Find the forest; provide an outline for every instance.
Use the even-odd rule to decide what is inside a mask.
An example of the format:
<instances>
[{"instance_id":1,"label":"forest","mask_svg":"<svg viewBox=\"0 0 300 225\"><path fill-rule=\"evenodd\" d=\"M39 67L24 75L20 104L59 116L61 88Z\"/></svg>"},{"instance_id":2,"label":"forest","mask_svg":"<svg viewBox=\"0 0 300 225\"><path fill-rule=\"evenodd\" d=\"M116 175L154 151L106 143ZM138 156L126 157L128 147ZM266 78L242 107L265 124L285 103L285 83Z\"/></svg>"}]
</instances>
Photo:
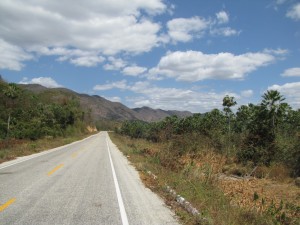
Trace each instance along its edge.
<instances>
[{"instance_id":1,"label":"forest","mask_svg":"<svg viewBox=\"0 0 300 225\"><path fill-rule=\"evenodd\" d=\"M285 97L275 90L269 90L263 95L260 104L254 104L242 105L235 111L231 110L237 103L234 97L225 96L223 100L223 110L213 109L212 111L202 114L198 114L185 118L179 118L175 116L168 117L162 121L158 122L147 123L142 121L128 121L124 122L117 132L132 138L139 138L146 139L152 142L168 142L171 147L171 153L160 154L160 160L172 167L176 168L180 156L187 154L192 155L202 151L213 151L217 153L233 159L240 164L247 165L253 168L260 166L268 167L275 164L284 166L288 170L291 177L295 177L300 176L300 110L292 109L290 105L285 102Z\"/></svg>"},{"instance_id":2,"label":"forest","mask_svg":"<svg viewBox=\"0 0 300 225\"><path fill-rule=\"evenodd\" d=\"M55 100L50 98L54 96L41 96L30 91L24 89L13 83L7 83L1 80L0 81L0 140L23 139L35 140L46 137L50 138L63 137L77 133L82 133L86 132L86 127L90 122L86 112L80 107L78 99L66 96Z\"/></svg>"}]
</instances>

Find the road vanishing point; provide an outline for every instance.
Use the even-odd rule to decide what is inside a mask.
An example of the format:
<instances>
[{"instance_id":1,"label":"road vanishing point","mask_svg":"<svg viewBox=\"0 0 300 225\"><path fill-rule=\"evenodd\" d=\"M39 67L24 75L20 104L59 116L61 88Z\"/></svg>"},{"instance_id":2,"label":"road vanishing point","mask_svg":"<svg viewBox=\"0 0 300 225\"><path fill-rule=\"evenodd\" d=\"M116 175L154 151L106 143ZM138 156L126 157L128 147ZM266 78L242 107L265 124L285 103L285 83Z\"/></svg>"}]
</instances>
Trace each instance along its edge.
<instances>
[{"instance_id":1,"label":"road vanishing point","mask_svg":"<svg viewBox=\"0 0 300 225\"><path fill-rule=\"evenodd\" d=\"M15 160L0 164L0 225L38 225L42 224L61 225L83 225L87 224L116 225L178 225L174 214L157 195L143 185L136 170L129 163L126 158L111 141L107 132L101 132L86 139L64 146L29 156L22 157Z\"/></svg>"}]
</instances>

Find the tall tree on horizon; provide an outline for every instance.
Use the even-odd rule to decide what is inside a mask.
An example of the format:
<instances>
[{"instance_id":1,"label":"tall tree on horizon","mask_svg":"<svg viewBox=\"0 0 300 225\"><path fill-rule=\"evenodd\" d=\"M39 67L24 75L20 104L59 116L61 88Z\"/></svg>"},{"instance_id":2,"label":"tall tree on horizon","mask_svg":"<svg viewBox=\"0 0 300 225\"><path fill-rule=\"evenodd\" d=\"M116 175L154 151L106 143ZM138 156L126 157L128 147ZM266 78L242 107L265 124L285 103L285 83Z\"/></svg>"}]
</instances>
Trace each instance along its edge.
<instances>
[{"instance_id":1,"label":"tall tree on horizon","mask_svg":"<svg viewBox=\"0 0 300 225\"><path fill-rule=\"evenodd\" d=\"M275 132L275 129L277 125L278 117L283 114L285 110L286 110L288 105L285 103L282 102L286 99L280 93L279 91L275 90L268 90L262 97L263 99L261 103L261 106L265 108L268 112L271 121L273 132Z\"/></svg>"},{"instance_id":2,"label":"tall tree on horizon","mask_svg":"<svg viewBox=\"0 0 300 225\"><path fill-rule=\"evenodd\" d=\"M235 97L231 97L227 95L223 98L223 101L224 111L226 115L228 118L228 122L229 134L231 131L231 118L233 113L232 112L231 107L236 105L237 103L234 98Z\"/></svg>"}]
</instances>

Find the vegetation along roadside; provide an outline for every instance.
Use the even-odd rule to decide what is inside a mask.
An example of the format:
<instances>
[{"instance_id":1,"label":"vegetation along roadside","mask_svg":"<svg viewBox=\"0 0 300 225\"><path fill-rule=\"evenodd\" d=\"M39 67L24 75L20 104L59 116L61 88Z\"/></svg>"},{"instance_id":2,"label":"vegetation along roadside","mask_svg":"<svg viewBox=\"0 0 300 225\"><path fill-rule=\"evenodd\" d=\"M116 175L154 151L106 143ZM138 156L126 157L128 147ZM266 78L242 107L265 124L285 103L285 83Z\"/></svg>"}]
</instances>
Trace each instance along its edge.
<instances>
[{"instance_id":1,"label":"vegetation along roadside","mask_svg":"<svg viewBox=\"0 0 300 225\"><path fill-rule=\"evenodd\" d=\"M0 79L0 163L21 156L27 155L66 144L83 138L97 131L88 114L79 104L78 100L71 96L61 96L59 99L54 96L49 96L35 93L21 88L15 83L8 83Z\"/></svg>"},{"instance_id":2,"label":"vegetation along roadside","mask_svg":"<svg viewBox=\"0 0 300 225\"><path fill-rule=\"evenodd\" d=\"M141 172L141 177L151 189L161 194L170 205L177 206L164 189L166 184L189 201L201 212L201 217L206 220L198 220L176 206L177 215L187 224L300 224L300 193L299 189L300 163L300 110L294 110L284 102L284 98L278 91L270 90L262 96L262 103L243 105L234 112L230 108L236 104L234 97L226 96L223 100L224 111L216 109L204 114L197 114L183 119L173 116L159 122L147 123L140 121L126 121L111 135L113 140L130 160ZM156 181L146 174L148 170L157 176Z\"/></svg>"}]
</instances>

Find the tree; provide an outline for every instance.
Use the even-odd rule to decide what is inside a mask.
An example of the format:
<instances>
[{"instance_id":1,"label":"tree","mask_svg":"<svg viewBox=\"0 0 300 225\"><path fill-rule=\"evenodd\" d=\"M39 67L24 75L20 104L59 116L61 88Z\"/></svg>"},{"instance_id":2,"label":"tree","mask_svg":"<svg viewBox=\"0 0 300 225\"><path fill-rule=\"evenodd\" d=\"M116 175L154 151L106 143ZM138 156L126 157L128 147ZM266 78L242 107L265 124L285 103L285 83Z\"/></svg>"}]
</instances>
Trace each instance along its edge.
<instances>
[{"instance_id":1,"label":"tree","mask_svg":"<svg viewBox=\"0 0 300 225\"><path fill-rule=\"evenodd\" d=\"M275 90L269 90L262 96L263 98L261 105L267 109L271 121L273 132L275 132L276 125L280 115L283 115L285 110L287 110L288 106L288 105L283 103L283 102L285 99L280 93L279 91Z\"/></svg>"},{"instance_id":2,"label":"tree","mask_svg":"<svg viewBox=\"0 0 300 225\"><path fill-rule=\"evenodd\" d=\"M20 90L16 84L14 83L9 83L7 87L3 90L4 95L6 96L8 100L7 103L8 112L7 129L7 139L9 136L10 126L11 116L14 105L15 99L19 96Z\"/></svg>"},{"instance_id":3,"label":"tree","mask_svg":"<svg viewBox=\"0 0 300 225\"><path fill-rule=\"evenodd\" d=\"M276 158L276 154L278 154L279 150L276 144L276 137L277 133L275 132L279 121L283 121L290 107L285 103L282 102L286 99L277 91L275 90L268 90L262 97L262 102L258 105L253 107L249 112L244 113L249 115L248 123L247 128L248 133L246 138L243 144L243 150L239 152L238 157L243 162L250 160L256 164L261 163L265 165L269 166L272 161ZM237 113L238 117L241 116ZM244 112L246 111L244 107Z\"/></svg>"},{"instance_id":4,"label":"tree","mask_svg":"<svg viewBox=\"0 0 300 225\"><path fill-rule=\"evenodd\" d=\"M253 126L253 122L261 107L260 106L250 103L247 105L243 105L238 108L236 114L236 124L235 128L236 132L243 132L251 130Z\"/></svg>"},{"instance_id":5,"label":"tree","mask_svg":"<svg viewBox=\"0 0 300 225\"><path fill-rule=\"evenodd\" d=\"M223 98L223 101L224 111L226 115L228 118L228 122L229 134L231 131L231 120L232 114L233 114L231 109L230 107L234 106L238 103L234 100L234 97L231 97L227 95Z\"/></svg>"}]
</instances>

